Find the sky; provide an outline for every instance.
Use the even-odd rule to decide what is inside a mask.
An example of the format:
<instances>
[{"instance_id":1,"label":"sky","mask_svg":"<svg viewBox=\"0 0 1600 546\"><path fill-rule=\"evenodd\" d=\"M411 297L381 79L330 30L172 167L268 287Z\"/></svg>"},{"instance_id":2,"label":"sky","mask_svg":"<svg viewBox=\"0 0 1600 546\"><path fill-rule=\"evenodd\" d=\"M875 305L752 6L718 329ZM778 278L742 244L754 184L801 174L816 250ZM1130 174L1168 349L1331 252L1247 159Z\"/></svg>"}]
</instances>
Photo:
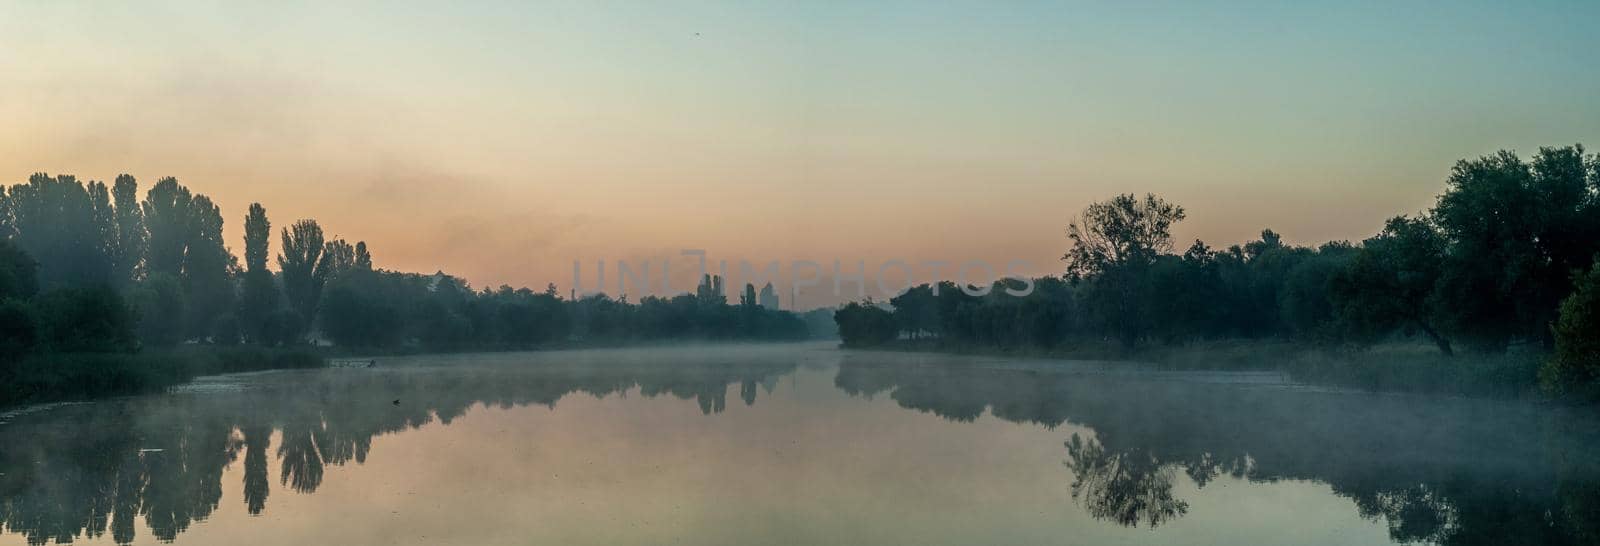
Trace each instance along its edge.
<instances>
[{"instance_id":1,"label":"sky","mask_svg":"<svg viewBox=\"0 0 1600 546\"><path fill-rule=\"evenodd\" d=\"M702 249L710 261L790 262L866 262L868 279L887 261L1028 261L1027 274L1060 274L1066 226L1087 204L1122 193L1156 193L1189 211L1175 232L1181 248L1196 237L1218 247L1247 241L1269 227L1294 244L1364 239L1387 217L1428 209L1455 161L1507 148L1529 155L1541 147L1600 142L1599 3L1349 2L1323 6L1311 3L845 2L662 2L493 3L0 3L0 182L19 183L36 171L107 181L128 172L148 186L169 175L222 206L230 247L242 252L242 220L249 202L262 202L276 227L315 217L331 235L368 242L379 268L457 274L477 286L571 286L575 259L591 284L595 261L606 261L612 285L616 262L671 259L677 272L694 261L682 249ZM832 302L821 294L799 306Z\"/></svg>"}]
</instances>

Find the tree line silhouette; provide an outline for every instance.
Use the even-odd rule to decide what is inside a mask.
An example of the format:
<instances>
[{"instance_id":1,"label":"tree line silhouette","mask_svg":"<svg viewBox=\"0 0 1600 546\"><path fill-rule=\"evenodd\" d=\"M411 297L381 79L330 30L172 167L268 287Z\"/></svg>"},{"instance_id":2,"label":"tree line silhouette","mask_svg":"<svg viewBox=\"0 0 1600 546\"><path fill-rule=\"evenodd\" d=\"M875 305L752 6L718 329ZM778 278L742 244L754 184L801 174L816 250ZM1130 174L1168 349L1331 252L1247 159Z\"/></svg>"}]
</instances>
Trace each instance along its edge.
<instances>
[{"instance_id":1,"label":"tree line silhouette","mask_svg":"<svg viewBox=\"0 0 1600 546\"><path fill-rule=\"evenodd\" d=\"M1264 229L1259 239L1219 250L1197 240L1179 254L1170 229L1188 216L1183 207L1154 196L1121 195L1090 205L1068 225L1064 275L1034 279L1034 294L1013 298L998 288L1022 282L1005 278L987 296L969 296L952 283L917 286L886 302L856 302L840 308L834 316L845 346L877 346L901 339L928 339L946 348L1050 349L1110 340L1125 351L1150 343L1171 346L1216 339L1287 339L1314 345L1357 349L1394 339L1422 339L1448 357L1464 347L1477 354L1502 354L1513 348L1549 354L1539 378L1550 391L1594 397L1600 372L1600 198L1600 159L1578 146L1541 149L1528 161L1506 151L1456 164L1433 208L1419 215L1392 217L1378 234L1358 244L1337 240L1313 248L1286 244L1278 233Z\"/></svg>"},{"instance_id":2,"label":"tree line silhouette","mask_svg":"<svg viewBox=\"0 0 1600 546\"><path fill-rule=\"evenodd\" d=\"M273 226L263 205L252 202L243 220L243 264L224 241L222 211L208 197L163 177L140 198L138 182L130 175L119 175L112 185L38 173L23 183L0 189L0 386L0 405L64 394L96 394L71 386L96 381L108 392L169 382L182 371L150 376L157 363L131 356L145 350L190 345L277 348L305 347L319 339L352 350L434 350L521 349L576 343L598 345L669 339L787 340L810 336L807 322L795 313L762 307L751 297L729 306L720 278L705 277L696 293L631 301L602 295L566 300L552 285L541 291L504 287L475 289L462 279L439 272L431 275L377 269L366 243L328 237L316 220L301 219L277 232L276 271L271 270ZM255 352L223 352L246 355L263 367L291 360L303 366L308 357Z\"/></svg>"}]
</instances>

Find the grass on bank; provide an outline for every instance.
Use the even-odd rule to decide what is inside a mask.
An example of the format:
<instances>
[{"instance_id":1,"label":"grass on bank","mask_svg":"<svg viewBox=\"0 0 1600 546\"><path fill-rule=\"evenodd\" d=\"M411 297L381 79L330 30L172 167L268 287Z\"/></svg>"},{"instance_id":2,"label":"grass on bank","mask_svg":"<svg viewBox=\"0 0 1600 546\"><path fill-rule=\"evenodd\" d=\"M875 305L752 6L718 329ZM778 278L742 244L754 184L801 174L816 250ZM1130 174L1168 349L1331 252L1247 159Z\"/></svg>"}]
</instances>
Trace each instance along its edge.
<instances>
[{"instance_id":1,"label":"grass on bank","mask_svg":"<svg viewBox=\"0 0 1600 546\"><path fill-rule=\"evenodd\" d=\"M67 400L157 392L168 387L186 382L197 376L273 369L322 367L325 363L323 356L309 348L286 348L189 346L174 349L133 353L53 353L28 356L0 371L0 407Z\"/></svg>"},{"instance_id":2,"label":"grass on bank","mask_svg":"<svg viewBox=\"0 0 1600 546\"><path fill-rule=\"evenodd\" d=\"M1393 391L1505 398L1542 399L1546 397L1541 388L1538 372L1545 358L1540 354L1512 352L1498 355L1466 354L1446 357L1428 347L1382 347L1371 351L1343 353L1320 350L1303 351L1293 356L1283 368L1297 381L1376 391Z\"/></svg>"},{"instance_id":3,"label":"grass on bank","mask_svg":"<svg viewBox=\"0 0 1600 546\"><path fill-rule=\"evenodd\" d=\"M1086 341L1049 349L1023 348L1006 350L981 347L948 346L933 340L899 340L881 349L1073 360L1099 360L1149 363L1168 370L1213 371L1270 370L1286 372L1295 382L1376 391L1429 393L1451 395L1537 399L1544 398L1537 373L1546 355L1532 351L1513 351L1496 355L1472 354L1442 355L1431 344L1396 342L1363 349L1326 347L1280 340L1223 340L1174 345L1147 345L1129 351L1112 342Z\"/></svg>"}]
</instances>

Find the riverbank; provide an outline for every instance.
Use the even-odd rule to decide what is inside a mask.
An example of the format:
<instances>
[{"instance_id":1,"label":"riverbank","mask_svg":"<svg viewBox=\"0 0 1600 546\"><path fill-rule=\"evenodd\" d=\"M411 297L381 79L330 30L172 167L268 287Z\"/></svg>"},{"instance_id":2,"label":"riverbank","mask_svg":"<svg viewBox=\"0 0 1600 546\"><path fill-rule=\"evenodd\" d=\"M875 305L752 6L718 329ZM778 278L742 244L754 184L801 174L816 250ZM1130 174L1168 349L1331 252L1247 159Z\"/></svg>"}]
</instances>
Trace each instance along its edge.
<instances>
[{"instance_id":1,"label":"riverbank","mask_svg":"<svg viewBox=\"0 0 1600 546\"><path fill-rule=\"evenodd\" d=\"M377 357L556 351L693 346L703 344L774 343L701 340L573 341L548 343L535 346L432 348L410 347L385 349L345 348L336 346L269 348L254 346L184 346L171 349L133 353L65 353L34 355L24 359L8 370L0 369L0 409L36 404L158 392L169 387L186 383L199 376L280 369L324 368L332 360L367 360Z\"/></svg>"},{"instance_id":2,"label":"riverbank","mask_svg":"<svg viewBox=\"0 0 1600 546\"><path fill-rule=\"evenodd\" d=\"M940 346L936 340L901 340L867 350L902 352L927 352L1036 359L1138 363L1164 370L1203 371L1279 371L1298 382L1373 391L1426 393L1462 396L1538 400L1547 399L1539 388L1537 370L1542 358L1536 353L1442 356L1429 345L1396 343L1360 350L1337 350L1282 341L1235 340L1197 343L1179 346L1153 346L1127 351L1111 343L1082 343L1050 350L1011 350ZM42 403L156 392L199 376L276 369L325 367L330 358L500 352L493 350L430 351L363 351L304 347L286 348L187 346L169 350L124 354L87 353L42 355L24 359L0 384L0 408ZM680 346L695 343L585 343L571 342L539 347L539 351Z\"/></svg>"},{"instance_id":3,"label":"riverbank","mask_svg":"<svg viewBox=\"0 0 1600 546\"><path fill-rule=\"evenodd\" d=\"M617 339L552 341L535 344L499 345L479 344L441 347L410 345L391 347L352 347L326 346L318 347L319 352L332 359L439 355L566 351L597 349L662 348L702 346L710 344L721 345L757 345L810 342L838 342L838 338L808 338L763 340L706 338L691 337L678 339Z\"/></svg>"},{"instance_id":4,"label":"riverbank","mask_svg":"<svg viewBox=\"0 0 1600 546\"><path fill-rule=\"evenodd\" d=\"M913 352L933 352L989 356L1140 363L1166 370L1205 371L1280 371L1298 382L1372 391L1425 393L1462 396L1539 400L1547 398L1539 388L1538 370L1544 356L1534 352L1510 352L1500 355L1458 355L1447 358L1430 345L1406 343L1385 344L1365 349L1334 349L1280 340L1237 340L1201 342L1172 346L1158 345L1126 350L1113 343L1086 342L1047 350L1035 349L1002 350L993 348L943 346L936 340L898 340L887 345L862 349Z\"/></svg>"},{"instance_id":5,"label":"riverbank","mask_svg":"<svg viewBox=\"0 0 1600 546\"><path fill-rule=\"evenodd\" d=\"M325 356L311 348L286 348L189 346L164 350L133 353L63 353L32 355L16 363L0 383L0 408L32 404L157 392L163 389L190 381L196 376L274 369L309 368L325 366Z\"/></svg>"}]
</instances>

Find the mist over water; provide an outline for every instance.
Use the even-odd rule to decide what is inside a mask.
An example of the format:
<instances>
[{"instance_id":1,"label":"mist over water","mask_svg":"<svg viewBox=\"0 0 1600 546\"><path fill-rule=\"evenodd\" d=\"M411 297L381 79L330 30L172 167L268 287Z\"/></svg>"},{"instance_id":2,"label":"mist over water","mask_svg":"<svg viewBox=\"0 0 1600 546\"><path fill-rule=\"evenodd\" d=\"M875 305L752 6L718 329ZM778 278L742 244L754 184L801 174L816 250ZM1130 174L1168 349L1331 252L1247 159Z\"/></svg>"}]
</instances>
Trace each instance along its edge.
<instances>
[{"instance_id":1,"label":"mist over water","mask_svg":"<svg viewBox=\"0 0 1600 546\"><path fill-rule=\"evenodd\" d=\"M836 350L822 343L760 346L708 346L384 358L376 368L287 371L210 377L163 394L67 405L9 416L0 429L0 544L86 543L271 544L1043 544L1431 543L1444 544L1592 543L1599 521L1593 512L1600 470L1587 456L1599 442L1588 415L1518 403L1309 389L1283 382L1276 374L1122 373L1092 364L1050 365L1018 359Z\"/></svg>"}]
</instances>

